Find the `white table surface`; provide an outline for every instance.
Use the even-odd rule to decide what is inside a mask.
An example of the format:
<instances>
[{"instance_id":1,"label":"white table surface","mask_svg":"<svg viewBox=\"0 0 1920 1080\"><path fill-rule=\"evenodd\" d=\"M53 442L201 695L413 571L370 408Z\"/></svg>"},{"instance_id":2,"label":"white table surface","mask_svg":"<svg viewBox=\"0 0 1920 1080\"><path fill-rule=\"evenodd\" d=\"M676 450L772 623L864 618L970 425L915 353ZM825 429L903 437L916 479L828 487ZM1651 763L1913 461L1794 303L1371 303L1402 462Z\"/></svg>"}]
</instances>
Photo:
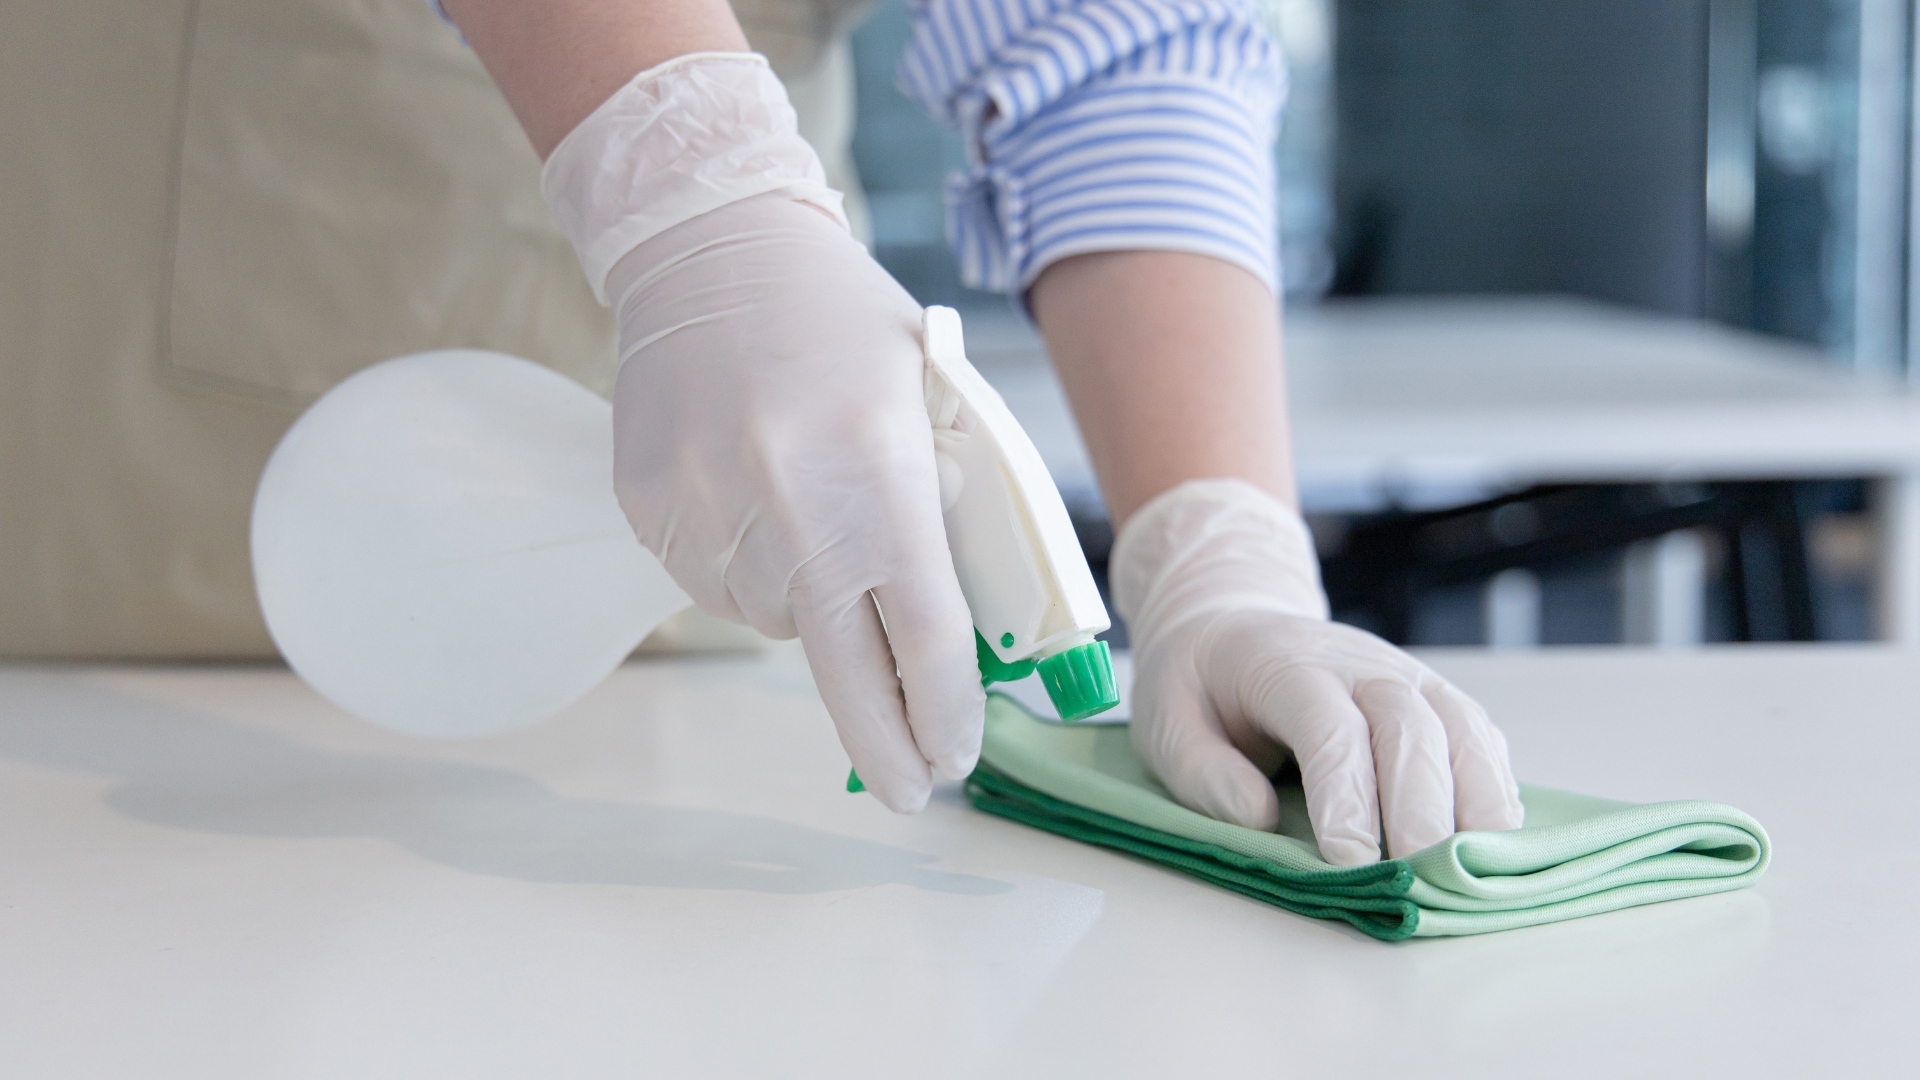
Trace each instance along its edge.
<instances>
[{"instance_id":1,"label":"white table surface","mask_svg":"<svg viewBox=\"0 0 1920 1080\"><path fill-rule=\"evenodd\" d=\"M1288 331L1290 378L1302 478L1327 497L1461 482L1511 486L1548 481L1609 481L1880 476L1920 466L1920 401L1898 386L1837 370L1808 347L1710 324L1565 299L1508 298L1330 305L1295 317Z\"/></svg>"},{"instance_id":2,"label":"white table surface","mask_svg":"<svg viewBox=\"0 0 1920 1080\"><path fill-rule=\"evenodd\" d=\"M1409 495L1415 502L1539 482L1878 476L1920 470L1920 400L1898 384L1854 376L1829 364L1812 348L1716 325L1551 296L1352 300L1289 309L1285 325L1296 467L1310 510L1372 509ZM1092 489L1093 473L1065 400L1037 344L987 326L970 354L1007 399L1064 489Z\"/></svg>"},{"instance_id":3,"label":"white table surface","mask_svg":"<svg viewBox=\"0 0 1920 1080\"><path fill-rule=\"evenodd\" d=\"M921 816L903 819L839 790L845 765L798 656L631 664L573 710L523 733L464 743L419 743L353 723L278 669L0 667L0 1073L21 1077L951 1077L1911 1075L1913 1018L1920 1007L1920 815L1912 785L1920 655L1857 645L1657 654L1622 650L1430 656L1495 711L1527 779L1629 799L1712 798L1747 808L1773 831L1777 862L1755 889L1478 938L1380 944L1341 926L1297 917L1144 863L972 812L950 785Z\"/></svg>"}]
</instances>

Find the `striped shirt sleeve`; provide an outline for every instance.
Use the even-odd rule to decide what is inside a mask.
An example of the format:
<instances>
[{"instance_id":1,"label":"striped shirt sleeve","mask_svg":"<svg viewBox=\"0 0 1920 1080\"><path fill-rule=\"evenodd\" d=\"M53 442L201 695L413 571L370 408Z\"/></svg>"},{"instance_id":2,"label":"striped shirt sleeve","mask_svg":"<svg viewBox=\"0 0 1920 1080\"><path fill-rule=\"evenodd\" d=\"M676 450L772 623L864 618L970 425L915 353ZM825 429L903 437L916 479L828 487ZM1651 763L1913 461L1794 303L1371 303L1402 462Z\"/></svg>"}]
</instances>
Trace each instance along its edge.
<instances>
[{"instance_id":1,"label":"striped shirt sleeve","mask_svg":"<svg viewBox=\"0 0 1920 1080\"><path fill-rule=\"evenodd\" d=\"M901 89L938 120L961 130L968 146L969 168L947 181L948 231L966 285L1022 294L1048 264L1071 255L1114 250L1172 250L1211 255L1243 266L1278 293L1272 144L1285 88L1283 63L1254 0L916 0L916 24L897 73Z\"/></svg>"}]
</instances>

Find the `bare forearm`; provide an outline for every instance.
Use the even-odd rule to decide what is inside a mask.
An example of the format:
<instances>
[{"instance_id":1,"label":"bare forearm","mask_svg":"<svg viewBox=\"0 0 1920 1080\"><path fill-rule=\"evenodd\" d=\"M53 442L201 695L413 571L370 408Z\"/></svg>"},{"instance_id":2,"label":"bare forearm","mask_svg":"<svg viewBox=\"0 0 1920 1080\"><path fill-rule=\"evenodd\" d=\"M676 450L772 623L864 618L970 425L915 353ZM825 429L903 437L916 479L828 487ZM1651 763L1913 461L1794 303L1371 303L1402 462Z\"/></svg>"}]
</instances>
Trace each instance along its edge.
<instances>
[{"instance_id":1,"label":"bare forearm","mask_svg":"<svg viewBox=\"0 0 1920 1080\"><path fill-rule=\"evenodd\" d=\"M700 51L747 51L748 45L726 0L641 0L613 4L600 0L443 0L443 4L500 88L542 159L583 119L637 73L677 56Z\"/></svg>"},{"instance_id":2,"label":"bare forearm","mask_svg":"<svg viewBox=\"0 0 1920 1080\"><path fill-rule=\"evenodd\" d=\"M1290 504L1297 504L1286 407L1279 310L1270 291L1248 271L1215 259L1182 253L1142 251L1089 254L1061 260L1044 270L1029 293L1030 304L1078 419L1116 527L1153 496L1193 478L1235 478L1252 482Z\"/></svg>"}]
</instances>

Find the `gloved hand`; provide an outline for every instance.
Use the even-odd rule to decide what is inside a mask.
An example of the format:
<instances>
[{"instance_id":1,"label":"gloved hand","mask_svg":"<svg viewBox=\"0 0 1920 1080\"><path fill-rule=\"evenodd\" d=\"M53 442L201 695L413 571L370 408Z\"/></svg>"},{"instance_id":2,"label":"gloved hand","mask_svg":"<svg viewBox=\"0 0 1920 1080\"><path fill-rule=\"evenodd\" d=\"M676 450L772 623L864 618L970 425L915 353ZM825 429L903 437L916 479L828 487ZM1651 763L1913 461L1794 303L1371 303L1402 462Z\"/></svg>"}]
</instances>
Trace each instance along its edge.
<instances>
[{"instance_id":1,"label":"gloved hand","mask_svg":"<svg viewBox=\"0 0 1920 1080\"><path fill-rule=\"evenodd\" d=\"M1280 806L1269 778L1291 753L1297 760L1321 857L1340 866L1379 860L1384 818L1386 849L1393 858L1410 855L1460 830L1506 830L1521 826L1523 813L1503 737L1478 704L1418 661L1372 634L1330 621L1309 534L1298 514L1260 489L1236 479L1185 482L1148 502L1124 524L1109 563L1116 606L1127 622L1136 665L1131 738L1138 754L1181 804L1219 819L1262 831L1276 828Z\"/></svg>"},{"instance_id":2,"label":"gloved hand","mask_svg":"<svg viewBox=\"0 0 1920 1080\"><path fill-rule=\"evenodd\" d=\"M550 159L542 188L604 297L612 297L619 319L622 363L614 395L616 488L636 535L703 610L779 638L801 637L818 688L849 756L868 789L897 812L917 811L929 797L932 772L956 780L971 771L979 753L984 709L969 614L946 545L932 433L924 400L920 308L849 234L817 160L797 135L783 92L758 56L714 54L680 60L637 78L568 136Z\"/></svg>"}]
</instances>

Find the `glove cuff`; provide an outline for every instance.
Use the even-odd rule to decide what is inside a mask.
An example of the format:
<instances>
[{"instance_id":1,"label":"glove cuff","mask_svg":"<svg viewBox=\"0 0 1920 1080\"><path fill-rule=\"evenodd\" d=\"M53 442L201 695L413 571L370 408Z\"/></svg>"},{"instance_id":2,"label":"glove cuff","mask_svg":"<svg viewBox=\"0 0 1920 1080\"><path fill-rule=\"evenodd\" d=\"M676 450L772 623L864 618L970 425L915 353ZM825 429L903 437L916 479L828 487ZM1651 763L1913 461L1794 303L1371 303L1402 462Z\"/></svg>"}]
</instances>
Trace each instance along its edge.
<instances>
[{"instance_id":1,"label":"glove cuff","mask_svg":"<svg viewBox=\"0 0 1920 1080\"><path fill-rule=\"evenodd\" d=\"M686 54L642 72L601 104L560 142L543 166L540 189L553 218L575 248L598 301L608 304L607 277L620 259L642 243L675 225L742 199L777 191L815 206L846 227L841 194L828 186L820 159L799 134L796 115L778 78L759 53L707 53Z\"/></svg>"},{"instance_id":2,"label":"glove cuff","mask_svg":"<svg viewBox=\"0 0 1920 1080\"><path fill-rule=\"evenodd\" d=\"M1325 620L1330 612L1320 584L1318 562L1310 533L1299 513L1249 482L1229 479L1190 480L1155 497L1133 514L1117 536L1108 565L1113 598L1137 648L1189 619L1221 610L1260 609Z\"/></svg>"}]
</instances>

